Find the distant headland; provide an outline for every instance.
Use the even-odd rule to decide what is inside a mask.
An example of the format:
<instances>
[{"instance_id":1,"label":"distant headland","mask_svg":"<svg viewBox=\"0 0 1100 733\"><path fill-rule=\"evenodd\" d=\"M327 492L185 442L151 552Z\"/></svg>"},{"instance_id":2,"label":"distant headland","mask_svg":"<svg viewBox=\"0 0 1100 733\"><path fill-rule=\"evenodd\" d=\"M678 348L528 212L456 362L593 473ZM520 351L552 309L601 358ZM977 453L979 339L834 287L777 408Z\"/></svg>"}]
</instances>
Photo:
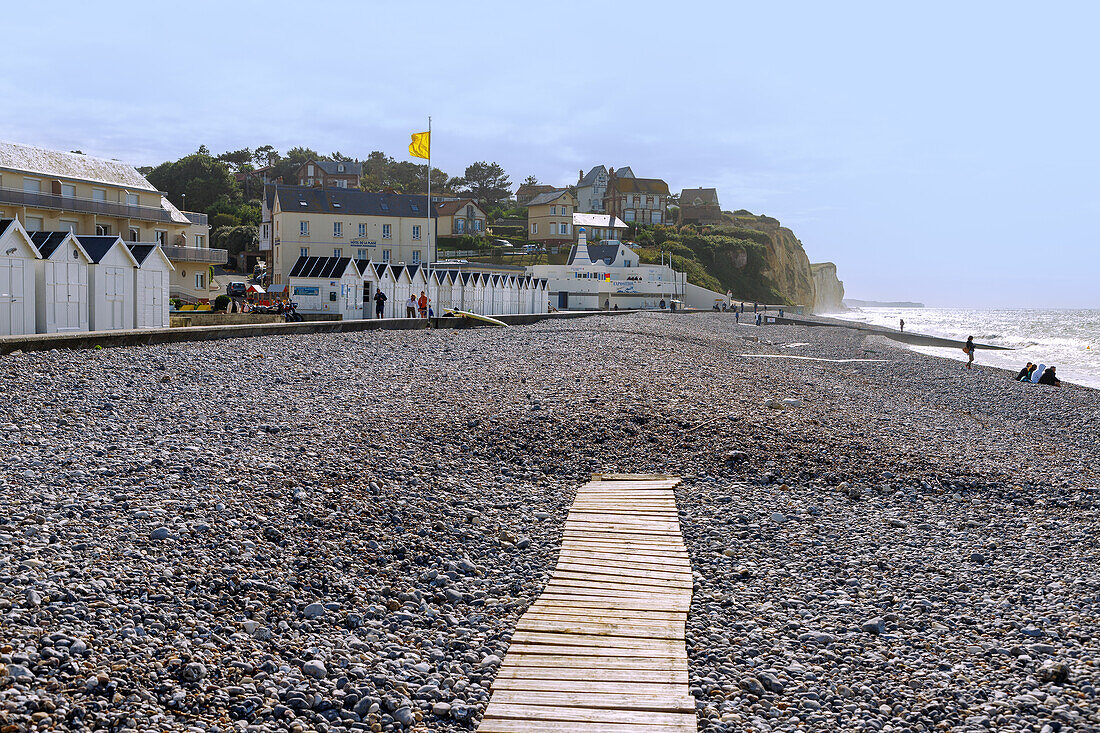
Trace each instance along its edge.
<instances>
[{"instance_id":1,"label":"distant headland","mask_svg":"<svg viewBox=\"0 0 1100 733\"><path fill-rule=\"evenodd\" d=\"M848 299L844 299L843 303L845 307L849 308L868 307L916 308L925 308L923 303L906 301L888 302L868 300Z\"/></svg>"}]
</instances>

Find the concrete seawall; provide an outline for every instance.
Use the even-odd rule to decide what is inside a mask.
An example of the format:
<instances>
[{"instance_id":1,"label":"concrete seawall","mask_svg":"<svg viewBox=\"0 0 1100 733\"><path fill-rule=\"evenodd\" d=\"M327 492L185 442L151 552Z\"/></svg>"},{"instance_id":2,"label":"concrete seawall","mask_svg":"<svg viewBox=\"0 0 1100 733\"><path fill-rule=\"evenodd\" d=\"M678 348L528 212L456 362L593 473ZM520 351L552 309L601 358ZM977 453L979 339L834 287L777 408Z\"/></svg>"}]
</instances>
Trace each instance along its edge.
<instances>
[{"instance_id":1,"label":"concrete seawall","mask_svg":"<svg viewBox=\"0 0 1100 733\"><path fill-rule=\"evenodd\" d=\"M428 319L377 319L263 323L86 332L24 335L0 337L0 355L18 351L37 351L53 349L79 349L101 347L146 345L290 334L350 332L377 330L416 330L432 328L467 328L485 325L469 319L450 317ZM493 317L512 325L532 324L540 321L579 318L597 315L623 315L636 312L631 310L613 311L577 311L542 314L499 315Z\"/></svg>"},{"instance_id":2,"label":"concrete seawall","mask_svg":"<svg viewBox=\"0 0 1100 733\"><path fill-rule=\"evenodd\" d=\"M909 332L840 319L822 317L790 316L786 315L782 317L769 315L769 318L774 318L774 323L781 324L822 327L831 327L846 328L876 334L900 342L912 345L951 348L961 348L965 345L964 341ZM1011 351L1011 348L974 342L976 349L985 350Z\"/></svg>"}]
</instances>

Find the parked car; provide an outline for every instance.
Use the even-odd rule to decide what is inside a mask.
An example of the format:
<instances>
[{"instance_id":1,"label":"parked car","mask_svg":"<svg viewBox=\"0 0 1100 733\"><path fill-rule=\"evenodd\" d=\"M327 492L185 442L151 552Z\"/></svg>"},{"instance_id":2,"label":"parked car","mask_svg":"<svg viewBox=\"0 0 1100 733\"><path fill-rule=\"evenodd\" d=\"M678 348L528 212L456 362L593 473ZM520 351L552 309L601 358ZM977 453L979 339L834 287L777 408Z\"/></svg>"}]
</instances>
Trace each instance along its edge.
<instances>
[{"instance_id":1,"label":"parked car","mask_svg":"<svg viewBox=\"0 0 1100 733\"><path fill-rule=\"evenodd\" d=\"M246 282L240 281L232 281L226 285L226 294L232 298L245 297L247 293L248 286Z\"/></svg>"},{"instance_id":2,"label":"parked car","mask_svg":"<svg viewBox=\"0 0 1100 733\"><path fill-rule=\"evenodd\" d=\"M500 239L496 239L492 241L493 246L497 246L505 248L512 248L513 244L506 240Z\"/></svg>"}]
</instances>

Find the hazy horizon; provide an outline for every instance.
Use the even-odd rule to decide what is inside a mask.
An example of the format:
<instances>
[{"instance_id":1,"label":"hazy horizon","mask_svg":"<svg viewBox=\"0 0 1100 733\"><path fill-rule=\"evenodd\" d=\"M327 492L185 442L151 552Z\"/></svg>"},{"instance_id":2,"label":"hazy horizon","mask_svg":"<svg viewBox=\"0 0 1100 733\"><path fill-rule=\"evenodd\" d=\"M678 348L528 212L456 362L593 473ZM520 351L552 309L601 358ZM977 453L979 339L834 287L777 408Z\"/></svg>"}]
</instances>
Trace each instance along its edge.
<instances>
[{"instance_id":1,"label":"hazy horizon","mask_svg":"<svg viewBox=\"0 0 1100 733\"><path fill-rule=\"evenodd\" d=\"M726 4L632 4L631 13L579 3L523 8L496 1L461 10L444 3L372 7L340 1L319 6L311 17L287 2L252 5L195 2L182 9L127 1L103 7L65 1L51 6L49 47L42 49L41 10L19 4L6 12L14 50L0 87L6 102L0 139L115 158L141 166L178 158L205 144L213 153L270 143L282 152L296 145L363 158L374 149L405 160L409 136L433 116L433 164L455 176L475 160L498 161L516 185L529 175L563 187L594 165L631 166L637 176L664 178L675 193L686 187L717 186L722 206L776 217L801 239L812 262L835 262L849 298L917 302L944 307L1100 308L1100 275L1087 218L1100 212L1094 172L1099 166L1092 75L1098 60L1092 36L1100 11L1084 3L1048 13L1020 4L885 6L870 3L842 8L805 3L780 8Z\"/></svg>"}]
</instances>

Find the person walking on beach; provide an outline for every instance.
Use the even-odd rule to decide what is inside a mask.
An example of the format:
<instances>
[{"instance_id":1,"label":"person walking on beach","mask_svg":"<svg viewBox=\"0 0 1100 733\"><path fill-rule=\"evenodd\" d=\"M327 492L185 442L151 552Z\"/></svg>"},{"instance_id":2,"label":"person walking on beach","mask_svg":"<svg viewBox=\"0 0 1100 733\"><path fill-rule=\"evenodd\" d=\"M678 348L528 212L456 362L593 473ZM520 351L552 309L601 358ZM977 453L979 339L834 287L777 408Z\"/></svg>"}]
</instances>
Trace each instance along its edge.
<instances>
[{"instance_id":1,"label":"person walking on beach","mask_svg":"<svg viewBox=\"0 0 1100 733\"><path fill-rule=\"evenodd\" d=\"M420 296L417 302L419 313L421 318L427 318L428 303L428 299L424 291L421 291Z\"/></svg>"},{"instance_id":2,"label":"person walking on beach","mask_svg":"<svg viewBox=\"0 0 1100 733\"><path fill-rule=\"evenodd\" d=\"M1043 373L1038 380L1038 384L1057 386L1061 384L1060 380L1056 376L1056 368L1053 366L1049 366Z\"/></svg>"},{"instance_id":3,"label":"person walking on beach","mask_svg":"<svg viewBox=\"0 0 1100 733\"><path fill-rule=\"evenodd\" d=\"M416 313L417 305L415 297L411 293L406 303L406 318L416 318Z\"/></svg>"},{"instance_id":4,"label":"person walking on beach","mask_svg":"<svg viewBox=\"0 0 1100 733\"><path fill-rule=\"evenodd\" d=\"M904 332L905 323L904 318L900 319L900 332Z\"/></svg>"},{"instance_id":5,"label":"person walking on beach","mask_svg":"<svg viewBox=\"0 0 1100 733\"><path fill-rule=\"evenodd\" d=\"M966 369L971 370L975 355L975 346L973 340L973 336L969 336L963 350L968 354L968 361L966 365Z\"/></svg>"},{"instance_id":6,"label":"person walking on beach","mask_svg":"<svg viewBox=\"0 0 1100 733\"><path fill-rule=\"evenodd\" d=\"M387 300L387 297L384 292L379 289L374 296L376 315L377 319L384 319L385 304Z\"/></svg>"},{"instance_id":7,"label":"person walking on beach","mask_svg":"<svg viewBox=\"0 0 1100 733\"><path fill-rule=\"evenodd\" d=\"M1019 372L1015 378L1015 381L1030 381L1030 377L1035 368L1035 364L1028 362L1023 369Z\"/></svg>"}]
</instances>

